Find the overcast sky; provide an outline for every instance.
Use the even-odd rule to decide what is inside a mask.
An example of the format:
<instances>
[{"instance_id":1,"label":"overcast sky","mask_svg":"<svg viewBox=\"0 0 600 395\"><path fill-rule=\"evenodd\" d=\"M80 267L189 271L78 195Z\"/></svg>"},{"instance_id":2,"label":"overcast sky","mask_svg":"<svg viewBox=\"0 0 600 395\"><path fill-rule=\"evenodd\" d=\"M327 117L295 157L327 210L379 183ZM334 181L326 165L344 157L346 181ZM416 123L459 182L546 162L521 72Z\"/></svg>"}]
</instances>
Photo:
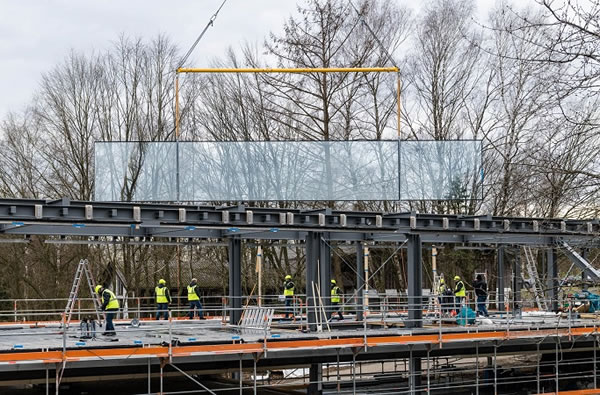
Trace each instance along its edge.
<instances>
[{"instance_id":1,"label":"overcast sky","mask_svg":"<svg viewBox=\"0 0 600 395\"><path fill-rule=\"evenodd\" d=\"M72 50L88 53L104 50L122 34L132 37L152 38L161 33L168 35L184 52L188 49L223 0L199 0L176 2L160 0L34 0L0 0L0 120L9 110L18 111L29 102L40 81L41 74L50 70ZM209 59L222 55L228 46L237 47L245 41L260 42L271 31L280 31L284 20L296 11L296 0L228 0L215 22L196 49L190 63L200 67L209 65ZM484 15L495 0L476 0L480 15ZM423 0L390 0L416 8Z\"/></svg>"}]
</instances>

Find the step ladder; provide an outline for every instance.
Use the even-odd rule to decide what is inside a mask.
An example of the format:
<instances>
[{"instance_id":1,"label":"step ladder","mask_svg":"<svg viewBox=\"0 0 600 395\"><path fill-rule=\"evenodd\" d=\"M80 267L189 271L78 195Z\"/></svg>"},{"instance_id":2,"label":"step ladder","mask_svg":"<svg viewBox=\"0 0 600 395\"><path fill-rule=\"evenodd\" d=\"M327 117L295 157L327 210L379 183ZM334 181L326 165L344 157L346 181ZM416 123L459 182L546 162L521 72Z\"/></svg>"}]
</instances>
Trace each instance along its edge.
<instances>
[{"instance_id":1,"label":"step ladder","mask_svg":"<svg viewBox=\"0 0 600 395\"><path fill-rule=\"evenodd\" d=\"M76 300L77 300L82 278L84 276L86 277L88 288L94 304L96 316L99 324L101 321L100 316L101 306L100 302L94 290L95 282L91 271L87 259L81 259L77 267L69 298L63 314L62 325L63 328L68 328L71 320Z\"/></svg>"},{"instance_id":2,"label":"step ladder","mask_svg":"<svg viewBox=\"0 0 600 395\"><path fill-rule=\"evenodd\" d=\"M523 248L526 259L526 267L530 280L531 290L534 294L537 306L540 310L544 311L548 311L548 307L545 298L544 299L543 287L538 274L535 258L533 252L530 247L525 246Z\"/></svg>"}]
</instances>

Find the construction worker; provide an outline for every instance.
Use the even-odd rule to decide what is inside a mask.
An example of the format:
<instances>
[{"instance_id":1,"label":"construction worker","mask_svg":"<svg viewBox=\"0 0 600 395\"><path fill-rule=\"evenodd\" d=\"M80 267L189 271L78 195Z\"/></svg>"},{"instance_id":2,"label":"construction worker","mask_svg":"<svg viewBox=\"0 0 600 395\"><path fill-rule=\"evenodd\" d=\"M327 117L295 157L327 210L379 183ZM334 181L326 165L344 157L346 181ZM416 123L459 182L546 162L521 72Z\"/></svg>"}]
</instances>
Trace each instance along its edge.
<instances>
[{"instance_id":1,"label":"construction worker","mask_svg":"<svg viewBox=\"0 0 600 395\"><path fill-rule=\"evenodd\" d=\"M444 278L440 278L440 284L438 288L438 298L441 308L441 312L443 313L447 313L450 311L450 307L451 301L448 300L448 293L452 294L452 292L446 284Z\"/></svg>"},{"instance_id":2,"label":"construction worker","mask_svg":"<svg viewBox=\"0 0 600 395\"><path fill-rule=\"evenodd\" d=\"M204 319L202 308L200 301L200 293L199 288L197 285L197 279L193 278L190 283L187 287L187 296L190 308L189 319L194 319L194 312L196 308L198 311L198 319Z\"/></svg>"},{"instance_id":3,"label":"construction worker","mask_svg":"<svg viewBox=\"0 0 600 395\"><path fill-rule=\"evenodd\" d=\"M285 318L288 318L290 314L293 315L291 307L292 305L294 293L294 288L295 286L292 280L292 275L286 275L284 281L284 286L285 308Z\"/></svg>"},{"instance_id":4,"label":"construction worker","mask_svg":"<svg viewBox=\"0 0 600 395\"><path fill-rule=\"evenodd\" d=\"M477 298L477 314L487 317L490 316L486 308L486 303L488 294L487 291L487 284L479 273L473 283L473 287L475 290L475 294Z\"/></svg>"},{"instance_id":5,"label":"construction worker","mask_svg":"<svg viewBox=\"0 0 600 395\"><path fill-rule=\"evenodd\" d=\"M101 285L97 285L95 288L95 292L101 297L102 301L102 310L105 311L106 320L105 331L101 335L108 336L115 336L116 334L113 322L114 317L120 306L117 298L115 294L110 290L105 288Z\"/></svg>"},{"instance_id":6,"label":"construction worker","mask_svg":"<svg viewBox=\"0 0 600 395\"><path fill-rule=\"evenodd\" d=\"M455 276L454 279L455 284L454 291L456 309L458 312L461 308L465 300L466 296L466 290L463 282L459 276Z\"/></svg>"},{"instance_id":7,"label":"construction worker","mask_svg":"<svg viewBox=\"0 0 600 395\"><path fill-rule=\"evenodd\" d=\"M337 313L339 317L339 320L344 320L344 318L342 314L341 309L339 306L340 300L340 296L341 292L339 287L337 286L336 281L337 280L333 279L331 281L331 305L332 303L331 315L330 319L331 319L333 318L333 314Z\"/></svg>"},{"instance_id":8,"label":"construction worker","mask_svg":"<svg viewBox=\"0 0 600 395\"><path fill-rule=\"evenodd\" d=\"M157 307L156 320L160 320L160 318L164 311L164 316L165 320L168 319L168 307L171 302L171 298L169 290L166 286L166 282L164 279L160 279L156 288L155 286L155 299Z\"/></svg>"}]
</instances>

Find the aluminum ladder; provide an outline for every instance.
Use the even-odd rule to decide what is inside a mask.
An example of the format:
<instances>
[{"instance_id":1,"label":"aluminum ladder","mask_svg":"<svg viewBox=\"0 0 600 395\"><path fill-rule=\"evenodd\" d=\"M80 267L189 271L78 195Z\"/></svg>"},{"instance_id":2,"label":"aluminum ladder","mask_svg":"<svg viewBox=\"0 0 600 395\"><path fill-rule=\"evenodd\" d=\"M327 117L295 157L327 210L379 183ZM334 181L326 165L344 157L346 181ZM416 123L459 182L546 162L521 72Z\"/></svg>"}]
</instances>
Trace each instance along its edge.
<instances>
[{"instance_id":1,"label":"aluminum ladder","mask_svg":"<svg viewBox=\"0 0 600 395\"><path fill-rule=\"evenodd\" d=\"M544 298L543 289L538 273L533 252L530 247L525 246L523 248L526 259L526 268L530 279L531 289L534 294L537 305L539 309L544 311L548 311L548 307L545 299Z\"/></svg>"},{"instance_id":2,"label":"aluminum ladder","mask_svg":"<svg viewBox=\"0 0 600 395\"><path fill-rule=\"evenodd\" d=\"M95 282L88 263L88 259L81 259L77 267L69 298L63 314L63 318L61 324L63 328L68 328L71 320L74 308L78 295L82 277L85 276L87 281L88 287L94 304L96 316L99 323L101 322L100 316L101 306L99 299L95 294L94 287Z\"/></svg>"}]
</instances>

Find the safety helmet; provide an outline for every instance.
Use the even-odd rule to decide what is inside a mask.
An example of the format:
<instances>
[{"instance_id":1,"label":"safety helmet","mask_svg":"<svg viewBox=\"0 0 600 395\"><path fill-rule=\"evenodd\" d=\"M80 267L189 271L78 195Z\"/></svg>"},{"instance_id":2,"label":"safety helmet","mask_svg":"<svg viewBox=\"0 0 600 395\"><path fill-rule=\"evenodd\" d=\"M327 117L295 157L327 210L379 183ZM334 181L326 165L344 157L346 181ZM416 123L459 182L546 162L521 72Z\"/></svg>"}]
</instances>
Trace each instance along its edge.
<instances>
[{"instance_id":1,"label":"safety helmet","mask_svg":"<svg viewBox=\"0 0 600 395\"><path fill-rule=\"evenodd\" d=\"M102 285L97 285L95 288L95 292L98 293L99 293L102 288Z\"/></svg>"},{"instance_id":2,"label":"safety helmet","mask_svg":"<svg viewBox=\"0 0 600 395\"><path fill-rule=\"evenodd\" d=\"M459 276L455 276L454 279L456 281L460 280L460 277Z\"/></svg>"},{"instance_id":3,"label":"safety helmet","mask_svg":"<svg viewBox=\"0 0 600 395\"><path fill-rule=\"evenodd\" d=\"M293 277L290 275L286 275L285 278L285 280L289 280Z\"/></svg>"},{"instance_id":4,"label":"safety helmet","mask_svg":"<svg viewBox=\"0 0 600 395\"><path fill-rule=\"evenodd\" d=\"M336 284L336 280L335 279L331 279L331 283L334 284Z\"/></svg>"},{"instance_id":5,"label":"safety helmet","mask_svg":"<svg viewBox=\"0 0 600 395\"><path fill-rule=\"evenodd\" d=\"M160 284L166 284L166 281L163 279L161 279L157 282Z\"/></svg>"}]
</instances>

